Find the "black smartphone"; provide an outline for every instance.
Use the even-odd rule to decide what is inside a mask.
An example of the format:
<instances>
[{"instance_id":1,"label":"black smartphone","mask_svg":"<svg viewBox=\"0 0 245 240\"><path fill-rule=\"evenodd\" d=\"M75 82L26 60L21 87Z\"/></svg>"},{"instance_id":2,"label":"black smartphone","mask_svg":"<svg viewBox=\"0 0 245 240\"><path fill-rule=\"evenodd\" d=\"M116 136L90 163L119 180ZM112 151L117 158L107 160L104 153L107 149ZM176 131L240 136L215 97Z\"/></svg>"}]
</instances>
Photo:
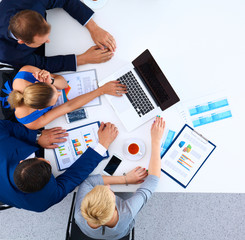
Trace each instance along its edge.
<instances>
[{"instance_id":1,"label":"black smartphone","mask_svg":"<svg viewBox=\"0 0 245 240\"><path fill-rule=\"evenodd\" d=\"M113 155L110 160L106 166L103 171L104 174L109 176L113 175L113 174L116 170L122 161L121 159L114 155Z\"/></svg>"},{"instance_id":2,"label":"black smartphone","mask_svg":"<svg viewBox=\"0 0 245 240\"><path fill-rule=\"evenodd\" d=\"M87 117L87 111L83 108L79 109L78 109L68 113L66 115L67 122L69 123L80 120L88 118Z\"/></svg>"}]
</instances>

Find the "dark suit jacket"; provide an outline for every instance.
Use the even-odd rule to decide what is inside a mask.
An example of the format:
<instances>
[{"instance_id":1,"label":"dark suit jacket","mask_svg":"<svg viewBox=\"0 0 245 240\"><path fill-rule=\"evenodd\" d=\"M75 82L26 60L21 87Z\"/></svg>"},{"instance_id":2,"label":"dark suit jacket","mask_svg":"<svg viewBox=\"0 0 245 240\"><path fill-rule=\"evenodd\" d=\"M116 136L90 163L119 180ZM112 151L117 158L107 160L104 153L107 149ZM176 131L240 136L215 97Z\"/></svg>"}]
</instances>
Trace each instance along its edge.
<instances>
[{"instance_id":1,"label":"dark suit jacket","mask_svg":"<svg viewBox=\"0 0 245 240\"><path fill-rule=\"evenodd\" d=\"M93 13L94 12L79 0L1 0L0 5L0 62L2 62L10 64L17 68L19 68L25 65L31 65L39 67L41 69L45 69L51 72L68 71L76 71L76 66L75 55L73 54L64 56L60 56L46 57L38 55L34 53L37 48L32 48L28 47L24 44L18 44L16 40L10 37L8 30L9 22L10 18L18 12L22 10L29 9L39 12L45 18L46 10L56 8L62 8L81 24L83 25L89 20Z\"/></svg>"},{"instance_id":2,"label":"dark suit jacket","mask_svg":"<svg viewBox=\"0 0 245 240\"><path fill-rule=\"evenodd\" d=\"M44 211L53 205L59 202L69 193L84 180L85 180L103 158L102 156L90 148L70 167L62 174L57 177L56 178L52 175L50 180L42 190L34 193L24 193L17 189L13 179L13 174L16 167L20 160L23 160L39 148L35 145L37 130L30 130L18 123L14 123L6 120L0 120L0 202L8 204L12 206L38 212Z\"/></svg>"}]
</instances>

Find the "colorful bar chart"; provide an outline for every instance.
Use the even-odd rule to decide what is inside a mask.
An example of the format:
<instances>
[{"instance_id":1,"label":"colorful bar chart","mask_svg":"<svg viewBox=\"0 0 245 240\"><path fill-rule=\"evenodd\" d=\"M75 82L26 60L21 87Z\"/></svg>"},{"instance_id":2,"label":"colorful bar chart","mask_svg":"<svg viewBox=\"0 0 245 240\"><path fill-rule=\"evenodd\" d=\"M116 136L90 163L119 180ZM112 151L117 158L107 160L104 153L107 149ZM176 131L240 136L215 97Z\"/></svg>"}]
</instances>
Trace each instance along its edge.
<instances>
[{"instance_id":1,"label":"colorful bar chart","mask_svg":"<svg viewBox=\"0 0 245 240\"><path fill-rule=\"evenodd\" d=\"M172 142L175 135L175 131L169 130L167 136L165 140L162 144L160 150L160 156L162 157L163 155L166 151L169 146Z\"/></svg>"},{"instance_id":2,"label":"colorful bar chart","mask_svg":"<svg viewBox=\"0 0 245 240\"><path fill-rule=\"evenodd\" d=\"M205 116L199 117L198 119L194 119L192 122L194 127L196 127L210 123L214 122L231 117L232 117L231 111L229 110L227 111L216 113L215 113Z\"/></svg>"},{"instance_id":3,"label":"colorful bar chart","mask_svg":"<svg viewBox=\"0 0 245 240\"><path fill-rule=\"evenodd\" d=\"M92 134L88 133L83 135L86 146L88 148L93 141L91 137L91 135Z\"/></svg>"},{"instance_id":4,"label":"colorful bar chart","mask_svg":"<svg viewBox=\"0 0 245 240\"><path fill-rule=\"evenodd\" d=\"M81 144L78 139L72 139L72 143L75 151L75 153L78 157L78 155L82 155L83 153L81 146Z\"/></svg>"},{"instance_id":5,"label":"colorful bar chart","mask_svg":"<svg viewBox=\"0 0 245 240\"><path fill-rule=\"evenodd\" d=\"M196 106L189 109L190 116L196 115L202 113L213 110L224 107L229 105L228 101L225 97L225 99L212 101L199 105L196 105Z\"/></svg>"},{"instance_id":6,"label":"colorful bar chart","mask_svg":"<svg viewBox=\"0 0 245 240\"><path fill-rule=\"evenodd\" d=\"M192 166L194 163L192 160L183 154L182 154L178 160L177 162L183 167L189 171L191 171L189 170L193 167Z\"/></svg>"},{"instance_id":7,"label":"colorful bar chart","mask_svg":"<svg viewBox=\"0 0 245 240\"><path fill-rule=\"evenodd\" d=\"M58 149L60 156L64 156L68 154L67 153L64 145L60 146L59 145Z\"/></svg>"}]
</instances>

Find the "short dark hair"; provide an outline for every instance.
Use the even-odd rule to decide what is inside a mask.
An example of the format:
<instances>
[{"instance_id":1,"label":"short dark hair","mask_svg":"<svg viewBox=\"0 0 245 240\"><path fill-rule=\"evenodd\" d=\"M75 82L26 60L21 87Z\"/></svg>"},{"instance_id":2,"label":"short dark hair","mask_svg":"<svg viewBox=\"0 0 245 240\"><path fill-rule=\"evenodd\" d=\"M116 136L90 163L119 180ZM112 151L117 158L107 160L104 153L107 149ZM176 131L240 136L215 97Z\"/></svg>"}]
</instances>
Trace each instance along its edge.
<instances>
[{"instance_id":1,"label":"short dark hair","mask_svg":"<svg viewBox=\"0 0 245 240\"><path fill-rule=\"evenodd\" d=\"M29 44L33 43L33 37L37 35L42 36L50 32L51 27L45 20L42 15L35 11L31 10L23 10L14 15L10 20L8 29L13 33L16 38L20 39L26 43Z\"/></svg>"},{"instance_id":2,"label":"short dark hair","mask_svg":"<svg viewBox=\"0 0 245 240\"><path fill-rule=\"evenodd\" d=\"M22 162L18 164L14 172L14 181L18 189L22 191L23 192L30 193L38 191L42 189L49 181L51 177L51 166L45 161L40 160L37 158L29 158L31 159L27 159Z\"/></svg>"}]
</instances>

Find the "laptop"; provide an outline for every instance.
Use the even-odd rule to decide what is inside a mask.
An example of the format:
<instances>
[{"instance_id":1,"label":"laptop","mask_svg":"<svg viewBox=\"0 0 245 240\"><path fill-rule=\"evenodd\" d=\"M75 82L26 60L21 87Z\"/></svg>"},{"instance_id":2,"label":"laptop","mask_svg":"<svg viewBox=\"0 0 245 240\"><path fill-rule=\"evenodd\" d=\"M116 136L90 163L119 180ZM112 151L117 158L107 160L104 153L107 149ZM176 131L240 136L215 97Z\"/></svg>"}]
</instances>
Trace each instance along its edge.
<instances>
[{"instance_id":1,"label":"laptop","mask_svg":"<svg viewBox=\"0 0 245 240\"><path fill-rule=\"evenodd\" d=\"M151 54L149 50L145 50L141 55L136 58L133 62L107 78L99 82L99 87L110 81L115 80L119 80L121 83L126 85L128 93L125 94L121 97L117 97L109 95L104 95L109 102L126 129L127 131L131 131L148 121L180 100Z\"/></svg>"}]
</instances>

